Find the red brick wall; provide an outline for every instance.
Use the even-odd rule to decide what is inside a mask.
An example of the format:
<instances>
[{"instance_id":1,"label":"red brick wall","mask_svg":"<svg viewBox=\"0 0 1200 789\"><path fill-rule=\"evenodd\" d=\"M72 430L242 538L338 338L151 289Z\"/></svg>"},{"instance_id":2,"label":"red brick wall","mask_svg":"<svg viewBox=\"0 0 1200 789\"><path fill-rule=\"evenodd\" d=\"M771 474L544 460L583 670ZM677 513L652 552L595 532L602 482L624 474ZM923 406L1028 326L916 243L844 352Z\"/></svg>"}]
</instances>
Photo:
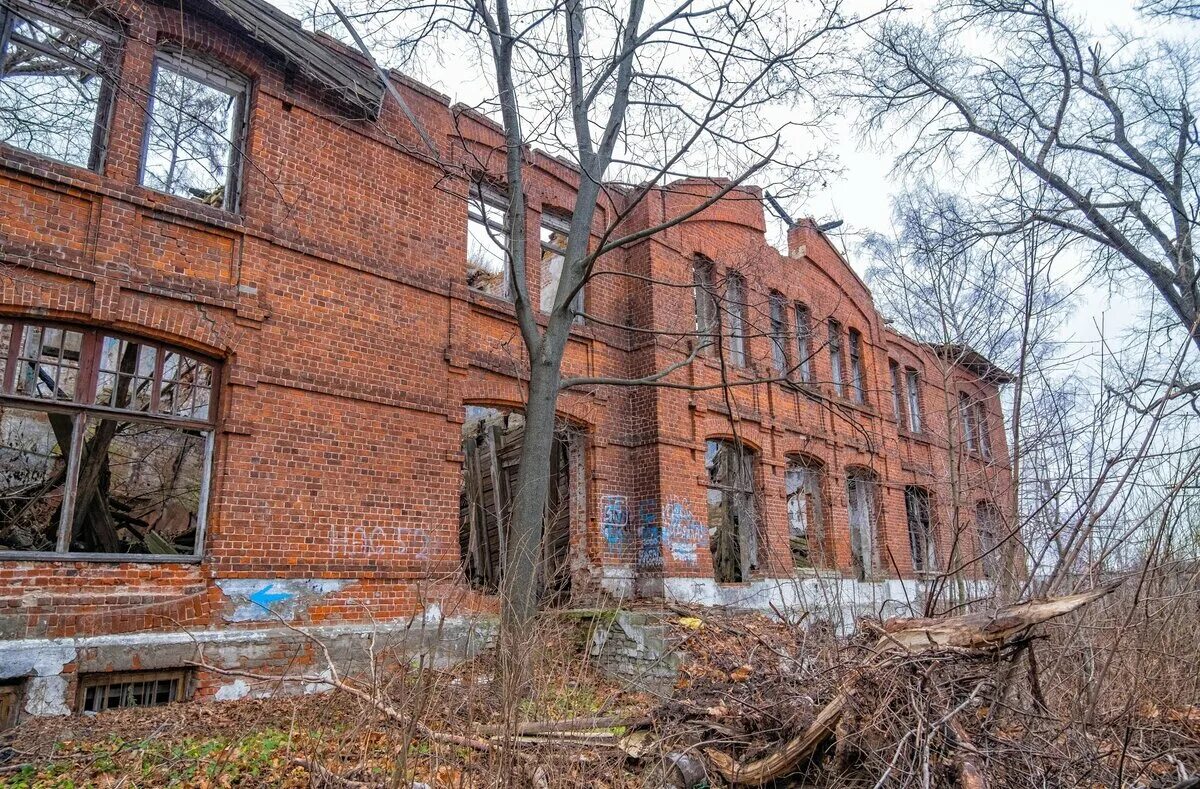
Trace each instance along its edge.
<instances>
[{"instance_id":1,"label":"red brick wall","mask_svg":"<svg viewBox=\"0 0 1200 789\"><path fill-rule=\"evenodd\" d=\"M345 621L402 616L418 608L417 582L456 577L460 428L465 404L519 405L522 346L507 304L465 288L465 188L418 155L415 132L390 100L377 124L350 119L303 78L288 82L277 58L210 21L130 0L115 7L126 26L118 91L103 171L95 174L0 146L1 313L110 327L179 344L224 360L217 448L204 558L185 564L0 561L0 638L224 625L230 604L215 582L224 579L345 579L347 585L304 608L302 621ZM891 416L887 355L923 369L927 404L940 400L943 386L976 390L991 402L994 456L1005 457L996 392L956 368L943 380L937 358L885 328L864 286L816 231L796 231L806 255L784 258L764 243L762 207L755 192L740 192L681 226L601 261L599 268L688 283L694 253L744 272L760 311L771 288L810 304L815 320L832 315L864 335L870 403L865 407L809 397L774 383L735 389L736 433L760 451L767 573L790 573L782 479L788 453L804 452L826 463L829 522L838 566L847 567L844 471L849 464L873 467L885 485L883 536L896 558L895 574L910 574L901 487L920 481L936 493L944 541L950 540L946 424L930 406L928 443L900 435ZM704 441L734 432L720 392L603 388L563 395L560 412L584 431L586 523L575 523L574 546L591 568L636 566L640 525L661 523L668 506L704 522ZM234 214L150 191L137 184L147 93L155 42L175 39L247 76L252 84L240 212ZM644 374L687 353L685 344L623 330L622 325L689 331L693 320L691 291L601 275L587 288L587 310L606 321L579 327L567 348L564 373L613 376ZM403 92L436 140L467 162L456 128L488 169L499 165L495 130L463 114L457 127L441 97L410 85ZM538 211L572 206L575 172L557 160L532 155L527 176L530 258L536 260ZM964 502L986 497L1005 503L1007 469L957 458ZM687 181L644 203L628 221L634 226L687 208L711 187ZM705 546L690 565L664 550L662 567L645 566L646 575L711 575ZM627 506L628 528L615 541L601 529L602 502L615 495ZM762 336L749 341L753 370L730 372L739 381L765 370L770 347ZM712 359L692 363L681 377L700 384L719 380ZM827 355L817 354L816 377L828 380ZM531 265L530 293L537 304L539 270ZM613 214L604 204L596 229Z\"/></svg>"}]
</instances>

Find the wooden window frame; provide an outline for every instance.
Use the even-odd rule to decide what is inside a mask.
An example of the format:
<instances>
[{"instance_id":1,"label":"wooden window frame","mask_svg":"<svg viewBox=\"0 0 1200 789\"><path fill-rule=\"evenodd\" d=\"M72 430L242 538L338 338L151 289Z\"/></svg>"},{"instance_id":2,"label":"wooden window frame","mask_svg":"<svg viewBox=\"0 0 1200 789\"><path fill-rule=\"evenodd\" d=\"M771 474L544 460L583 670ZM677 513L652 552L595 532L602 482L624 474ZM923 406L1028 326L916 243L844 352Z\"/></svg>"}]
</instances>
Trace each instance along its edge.
<instances>
[{"instance_id":1,"label":"wooden window frame","mask_svg":"<svg viewBox=\"0 0 1200 789\"><path fill-rule=\"evenodd\" d=\"M79 714L92 715L115 709L142 708L149 706L167 706L171 704L187 701L189 697L191 673L188 669L180 669L90 673L80 675L76 695L76 710ZM98 710L85 709L88 689L106 689L115 686L168 681L174 684L171 699L164 704L139 705L123 704Z\"/></svg>"}]
</instances>

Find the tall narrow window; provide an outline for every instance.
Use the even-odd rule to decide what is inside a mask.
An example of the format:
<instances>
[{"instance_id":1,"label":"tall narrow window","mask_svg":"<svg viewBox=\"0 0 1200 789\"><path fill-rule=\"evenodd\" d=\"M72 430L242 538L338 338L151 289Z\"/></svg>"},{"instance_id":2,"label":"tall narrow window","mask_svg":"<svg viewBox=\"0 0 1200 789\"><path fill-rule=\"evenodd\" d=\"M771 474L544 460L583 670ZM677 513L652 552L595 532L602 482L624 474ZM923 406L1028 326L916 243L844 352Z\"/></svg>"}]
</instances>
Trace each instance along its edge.
<instances>
[{"instance_id":1,"label":"tall narrow window","mask_svg":"<svg viewBox=\"0 0 1200 789\"><path fill-rule=\"evenodd\" d=\"M975 418L974 424L979 450L983 457L990 460L992 456L990 431L986 405L983 401L974 402Z\"/></svg>"},{"instance_id":2,"label":"tall narrow window","mask_svg":"<svg viewBox=\"0 0 1200 789\"><path fill-rule=\"evenodd\" d=\"M698 257L693 264L694 299L695 311L695 328L698 340L706 352L711 352L713 345L719 341L718 332L719 323L717 302L715 297L714 270L712 262Z\"/></svg>"},{"instance_id":3,"label":"tall narrow window","mask_svg":"<svg viewBox=\"0 0 1200 789\"><path fill-rule=\"evenodd\" d=\"M741 276L731 273L727 278L725 310L728 316L728 343L730 362L736 366L743 367L747 366L746 335L746 290L745 283Z\"/></svg>"},{"instance_id":4,"label":"tall narrow window","mask_svg":"<svg viewBox=\"0 0 1200 789\"><path fill-rule=\"evenodd\" d=\"M865 469L854 469L847 472L847 490L851 553L853 568L857 577L862 581L876 574L876 562L875 533L878 520L876 508L876 479L873 473Z\"/></svg>"},{"instance_id":5,"label":"tall narrow window","mask_svg":"<svg viewBox=\"0 0 1200 789\"><path fill-rule=\"evenodd\" d=\"M772 361L775 371L782 375L790 374L791 365L789 360L788 345L787 303L782 294L772 293L770 297L770 315L772 350Z\"/></svg>"},{"instance_id":6,"label":"tall narrow window","mask_svg":"<svg viewBox=\"0 0 1200 789\"><path fill-rule=\"evenodd\" d=\"M797 347L797 371L799 380L806 383L812 381L812 368L811 364L812 348L812 337L811 316L809 308L802 304L797 304L795 308L795 327Z\"/></svg>"},{"instance_id":7,"label":"tall narrow window","mask_svg":"<svg viewBox=\"0 0 1200 789\"><path fill-rule=\"evenodd\" d=\"M976 451L976 438L974 426L973 411L973 405L968 396L964 393L959 393L959 414L961 426L963 444L970 453Z\"/></svg>"},{"instance_id":8,"label":"tall narrow window","mask_svg":"<svg viewBox=\"0 0 1200 789\"><path fill-rule=\"evenodd\" d=\"M927 490L916 486L905 486L905 497L907 522L913 568L917 572L927 572L936 569L935 546L932 527L930 495Z\"/></svg>"},{"instance_id":9,"label":"tall narrow window","mask_svg":"<svg viewBox=\"0 0 1200 789\"><path fill-rule=\"evenodd\" d=\"M901 371L898 363L893 360L889 360L889 374L890 378L892 402L894 417L898 425L903 427L902 393Z\"/></svg>"},{"instance_id":10,"label":"tall narrow window","mask_svg":"<svg viewBox=\"0 0 1200 789\"><path fill-rule=\"evenodd\" d=\"M215 365L181 349L92 329L18 322L0 322L0 464L0 551L30 558L31 554L97 554L183 556L199 554L205 519L214 431Z\"/></svg>"},{"instance_id":11,"label":"tall narrow window","mask_svg":"<svg viewBox=\"0 0 1200 789\"><path fill-rule=\"evenodd\" d=\"M852 393L853 400L858 403L866 403L866 393L865 375L863 359L863 346L861 333L854 329L849 329L849 347Z\"/></svg>"},{"instance_id":12,"label":"tall narrow window","mask_svg":"<svg viewBox=\"0 0 1200 789\"><path fill-rule=\"evenodd\" d=\"M1003 527L1001 515L997 507L990 502L979 502L976 508L976 522L978 533L979 551L983 575L987 578L992 578L996 576L1000 561L999 550L999 540Z\"/></svg>"},{"instance_id":13,"label":"tall narrow window","mask_svg":"<svg viewBox=\"0 0 1200 789\"><path fill-rule=\"evenodd\" d=\"M500 298L510 298L508 242L509 238L506 226L507 197L491 188L472 186L468 202L467 237L467 283L470 288Z\"/></svg>"},{"instance_id":14,"label":"tall narrow window","mask_svg":"<svg viewBox=\"0 0 1200 789\"><path fill-rule=\"evenodd\" d=\"M794 567L822 567L825 563L824 541L825 537L823 504L821 493L821 465L815 461L802 457L789 458L785 478L790 546Z\"/></svg>"},{"instance_id":15,"label":"tall narrow window","mask_svg":"<svg viewBox=\"0 0 1200 789\"><path fill-rule=\"evenodd\" d=\"M161 52L156 56L143 160L141 183L153 189L229 210L236 208L240 155L243 143L247 84L244 79L198 58L176 52Z\"/></svg>"},{"instance_id":16,"label":"tall narrow window","mask_svg":"<svg viewBox=\"0 0 1200 789\"><path fill-rule=\"evenodd\" d=\"M919 374L916 370L908 368L905 375L907 395L908 426L912 433L920 433L922 429L922 417Z\"/></svg>"},{"instance_id":17,"label":"tall narrow window","mask_svg":"<svg viewBox=\"0 0 1200 789\"><path fill-rule=\"evenodd\" d=\"M835 393L839 396L845 396L843 349L841 335L841 325L831 318L828 322L828 342L832 381Z\"/></svg>"},{"instance_id":18,"label":"tall narrow window","mask_svg":"<svg viewBox=\"0 0 1200 789\"><path fill-rule=\"evenodd\" d=\"M708 475L708 519L715 579L724 583L749 581L758 564L758 526L755 508L754 465L756 458L755 454L736 442L724 440L709 440L706 446L706 468Z\"/></svg>"},{"instance_id":19,"label":"tall narrow window","mask_svg":"<svg viewBox=\"0 0 1200 789\"><path fill-rule=\"evenodd\" d=\"M117 34L83 15L54 6L7 0L0 7L0 141L42 156L77 166L98 169L102 158L109 106L111 102L113 65Z\"/></svg>"},{"instance_id":20,"label":"tall narrow window","mask_svg":"<svg viewBox=\"0 0 1200 789\"><path fill-rule=\"evenodd\" d=\"M553 309L561 281L570 226L567 219L543 213L540 233L541 255L541 282L540 307L543 312L549 313ZM584 307L583 297L584 291L581 287L571 301L571 308L577 322L581 321Z\"/></svg>"}]
</instances>

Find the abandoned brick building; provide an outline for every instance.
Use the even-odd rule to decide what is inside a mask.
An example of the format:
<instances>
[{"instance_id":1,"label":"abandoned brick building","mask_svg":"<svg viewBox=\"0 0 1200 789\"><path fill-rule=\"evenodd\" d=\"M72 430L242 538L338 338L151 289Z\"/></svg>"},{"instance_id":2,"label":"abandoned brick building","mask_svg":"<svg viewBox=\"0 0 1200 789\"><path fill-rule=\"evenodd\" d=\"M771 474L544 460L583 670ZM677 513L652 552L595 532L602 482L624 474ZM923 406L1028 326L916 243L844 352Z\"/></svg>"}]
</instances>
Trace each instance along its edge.
<instances>
[{"instance_id":1,"label":"abandoned brick building","mask_svg":"<svg viewBox=\"0 0 1200 789\"><path fill-rule=\"evenodd\" d=\"M470 186L422 153L419 136L361 58L256 0L210 0L171 6L147 0L115 0L96 7L4 0L0 86L0 608L0 687L34 713L61 713L179 697L195 643L211 643L224 660L266 666L291 662L285 622L346 634L425 611L487 610L496 581L521 429L520 345L493 232L503 233L502 184L468 202ZM811 604L815 586L875 602L909 595L921 578L954 569L975 580L990 573L1012 495L998 390L1010 377L967 348L925 347L889 329L859 278L813 221L793 225L785 256L768 244L759 192L741 188L673 229L605 256L583 293L563 369L570 375L636 377L689 357L688 332L726 335L673 374L698 389L588 386L563 393L543 576L552 591L683 599L751 606ZM571 208L578 171L561 159L531 152L526 176L534 303L549 304L555 289L563 213ZM434 140L485 170L503 141L491 123L396 74L394 82ZM719 186L698 178L664 186L626 221L644 225L687 211ZM242 692L227 680L190 678L191 687L225 698ZM608 202L598 210L597 233L618 207Z\"/></svg>"}]
</instances>

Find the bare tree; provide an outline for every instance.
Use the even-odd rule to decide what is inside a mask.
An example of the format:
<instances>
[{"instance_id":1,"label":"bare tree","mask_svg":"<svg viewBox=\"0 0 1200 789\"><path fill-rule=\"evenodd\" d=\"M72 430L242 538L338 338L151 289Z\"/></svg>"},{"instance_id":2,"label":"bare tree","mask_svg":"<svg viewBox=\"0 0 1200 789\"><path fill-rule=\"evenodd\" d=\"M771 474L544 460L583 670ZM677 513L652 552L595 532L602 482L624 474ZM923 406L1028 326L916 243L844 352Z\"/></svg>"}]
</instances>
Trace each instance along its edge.
<instances>
[{"instance_id":1,"label":"bare tree","mask_svg":"<svg viewBox=\"0 0 1200 789\"><path fill-rule=\"evenodd\" d=\"M1200 141L1195 116L1197 55L1193 46L1116 34L1105 39L1091 38L1081 23L1061 11L1053 0L967 0L943 3L924 24L886 19L871 32L871 53L863 59L861 95L874 128L915 128L917 137L902 161L910 168L959 161L973 179L993 185L1006 196L1008 214L998 218L997 229L1016 232L1035 224L1067 232L1098 269L1118 275L1133 271L1161 297L1178 325L1200 346L1200 303L1193 236L1200 204Z\"/></svg>"},{"instance_id":2,"label":"bare tree","mask_svg":"<svg viewBox=\"0 0 1200 789\"><path fill-rule=\"evenodd\" d=\"M822 168L821 154L792 159L784 153L782 132L800 123L818 124L828 113L816 94L843 65L844 32L864 22L864 17L846 14L840 0L822 0L801 4L773 0L732 4L685 1L651 5L642 0L514 4L508 0L455 0L401 5L387 0L366 0L353 8L349 25L365 23L380 34L394 62L412 62L418 54L454 39L477 42L493 94L480 107L498 119L504 136L504 250L509 291L529 364L525 425L502 588L502 631L519 638L538 609L536 578L558 394L570 387L609 385L673 385L670 374L683 369L691 358L635 380L563 378L560 371L564 349L577 315L577 296L603 256L659 234L728 196L746 196L738 189L751 178L793 185ZM545 328L540 327L528 288L524 152L535 145L572 161L579 170L578 190L569 223L558 287ZM630 233L625 222L653 191L684 175L719 178L691 208ZM594 221L600 203L613 207L597 242ZM771 121L776 106L790 110L780 122ZM878 14L892 6L885 0Z\"/></svg>"}]
</instances>

